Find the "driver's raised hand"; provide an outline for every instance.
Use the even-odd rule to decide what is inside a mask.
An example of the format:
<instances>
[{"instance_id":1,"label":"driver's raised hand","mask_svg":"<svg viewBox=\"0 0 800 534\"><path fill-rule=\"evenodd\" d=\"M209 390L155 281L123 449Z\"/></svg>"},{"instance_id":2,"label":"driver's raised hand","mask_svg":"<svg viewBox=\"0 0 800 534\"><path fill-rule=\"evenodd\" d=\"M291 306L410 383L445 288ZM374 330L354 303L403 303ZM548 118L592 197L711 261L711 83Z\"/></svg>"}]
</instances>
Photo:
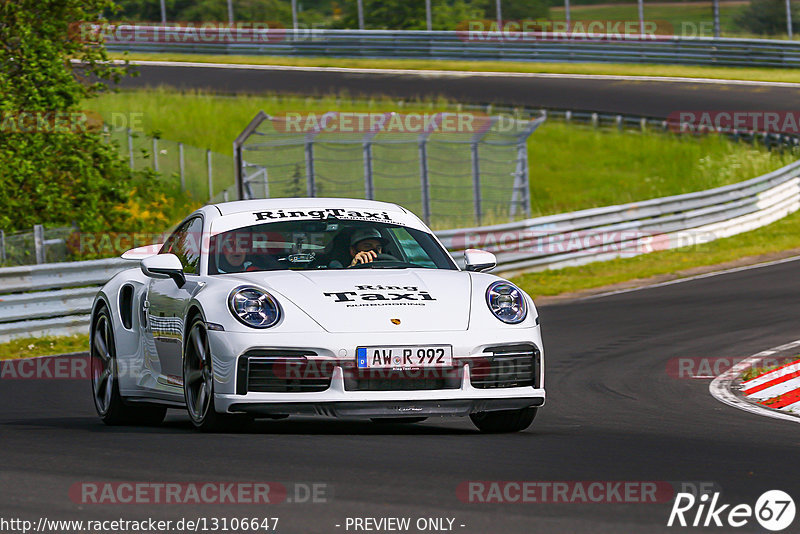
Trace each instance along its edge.
<instances>
[{"instance_id":1,"label":"driver's raised hand","mask_svg":"<svg viewBox=\"0 0 800 534\"><path fill-rule=\"evenodd\" d=\"M377 259L377 252L373 250L368 250L359 252L355 255L350 265L353 266L359 264L364 264L369 263Z\"/></svg>"}]
</instances>

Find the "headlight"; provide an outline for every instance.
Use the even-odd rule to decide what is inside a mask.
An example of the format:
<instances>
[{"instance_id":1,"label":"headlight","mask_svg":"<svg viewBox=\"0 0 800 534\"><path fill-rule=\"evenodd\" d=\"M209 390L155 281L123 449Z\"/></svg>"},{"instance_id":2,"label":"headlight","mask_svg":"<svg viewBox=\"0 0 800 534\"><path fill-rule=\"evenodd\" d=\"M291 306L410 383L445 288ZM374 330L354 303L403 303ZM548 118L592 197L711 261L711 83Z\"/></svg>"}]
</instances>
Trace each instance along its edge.
<instances>
[{"instance_id":1,"label":"headlight","mask_svg":"<svg viewBox=\"0 0 800 534\"><path fill-rule=\"evenodd\" d=\"M238 320L249 327L258 328L268 328L276 324L280 317L280 308L276 300L269 294L259 289L252 287L243 287L233 291L229 299L229 305L232 313Z\"/></svg>"},{"instance_id":2,"label":"headlight","mask_svg":"<svg viewBox=\"0 0 800 534\"><path fill-rule=\"evenodd\" d=\"M524 320L527 314L527 305L522 291L512 284L508 282L498 281L489 286L486 296L488 306L494 315L500 320L506 323L513 324L517 324Z\"/></svg>"}]
</instances>

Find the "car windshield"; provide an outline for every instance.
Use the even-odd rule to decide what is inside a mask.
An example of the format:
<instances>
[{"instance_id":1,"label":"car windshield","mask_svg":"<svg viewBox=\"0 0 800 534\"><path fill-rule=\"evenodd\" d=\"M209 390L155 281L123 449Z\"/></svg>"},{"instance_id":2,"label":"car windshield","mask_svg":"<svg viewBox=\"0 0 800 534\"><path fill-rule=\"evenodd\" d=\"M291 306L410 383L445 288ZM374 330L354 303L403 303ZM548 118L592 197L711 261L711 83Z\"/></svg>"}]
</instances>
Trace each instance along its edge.
<instances>
[{"instance_id":1,"label":"car windshield","mask_svg":"<svg viewBox=\"0 0 800 534\"><path fill-rule=\"evenodd\" d=\"M428 268L458 270L446 252L429 233L404 226L374 222L351 221L330 218L326 220L310 220L274 222L239 228L215 235L211 239L208 271L210 275L255 271L298 270L376 269Z\"/></svg>"}]
</instances>

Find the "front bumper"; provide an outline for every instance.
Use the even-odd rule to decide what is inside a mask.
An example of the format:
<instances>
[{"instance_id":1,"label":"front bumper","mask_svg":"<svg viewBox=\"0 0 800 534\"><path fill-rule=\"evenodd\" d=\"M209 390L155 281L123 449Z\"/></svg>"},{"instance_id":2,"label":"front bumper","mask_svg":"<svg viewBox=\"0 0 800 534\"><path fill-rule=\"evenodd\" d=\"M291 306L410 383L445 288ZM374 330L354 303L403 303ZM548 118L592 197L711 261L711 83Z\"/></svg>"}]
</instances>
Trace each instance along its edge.
<instances>
[{"instance_id":1,"label":"front bumper","mask_svg":"<svg viewBox=\"0 0 800 534\"><path fill-rule=\"evenodd\" d=\"M310 333L306 335L265 333L208 332L215 376L215 407L220 412L260 415L323 415L341 417L383 417L462 416L480 412L541 406L545 403L544 376L544 359L539 326L533 328L481 331L357 334ZM412 389L353 390L347 385L353 369L348 360L355 361L355 346L388 345L428 345L433 344L453 344L454 366L457 370L456 382L445 388ZM246 353L254 349L308 351L319 362L332 362L331 384L321 391L259 392L242 389L241 377L237 388L237 365ZM486 388L476 387L471 377L474 362L486 357L489 348L530 344L538 349L538 363L535 383L531 386Z\"/></svg>"}]
</instances>

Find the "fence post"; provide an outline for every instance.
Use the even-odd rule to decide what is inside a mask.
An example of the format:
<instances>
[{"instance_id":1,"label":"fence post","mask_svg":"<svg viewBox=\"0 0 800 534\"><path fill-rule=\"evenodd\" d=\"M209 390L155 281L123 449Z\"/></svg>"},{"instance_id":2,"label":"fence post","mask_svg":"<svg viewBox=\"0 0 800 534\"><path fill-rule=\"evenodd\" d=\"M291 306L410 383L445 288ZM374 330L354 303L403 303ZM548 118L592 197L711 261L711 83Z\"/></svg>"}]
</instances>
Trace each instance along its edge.
<instances>
[{"instance_id":1,"label":"fence post","mask_svg":"<svg viewBox=\"0 0 800 534\"><path fill-rule=\"evenodd\" d=\"M212 159L212 154L210 149L206 149L207 174L208 187L209 193L209 202L213 197L213 182Z\"/></svg>"},{"instance_id":2,"label":"fence post","mask_svg":"<svg viewBox=\"0 0 800 534\"><path fill-rule=\"evenodd\" d=\"M0 263L5 263L6 261L6 247L5 234L4 230L0 230Z\"/></svg>"},{"instance_id":3,"label":"fence post","mask_svg":"<svg viewBox=\"0 0 800 534\"><path fill-rule=\"evenodd\" d=\"M546 116L542 116L529 122L521 131L517 138L517 168L515 173L515 182L512 194L510 210L510 215L512 219L516 216L517 205L521 203L524 207L526 218L529 218L531 214L531 205L530 182L527 146L527 140L538 127L546 120Z\"/></svg>"},{"instance_id":4,"label":"fence post","mask_svg":"<svg viewBox=\"0 0 800 534\"><path fill-rule=\"evenodd\" d=\"M481 226L482 222L482 198L480 176L479 144L482 139L494 126L500 117L495 116L490 118L488 126L477 133L472 137L470 146L471 152L471 164L474 208L474 218L477 226Z\"/></svg>"},{"instance_id":5,"label":"fence post","mask_svg":"<svg viewBox=\"0 0 800 534\"><path fill-rule=\"evenodd\" d=\"M35 258L37 264L41 264L45 263L44 238L43 225L34 225L33 229L34 239Z\"/></svg>"},{"instance_id":6,"label":"fence post","mask_svg":"<svg viewBox=\"0 0 800 534\"><path fill-rule=\"evenodd\" d=\"M159 172L158 157L158 137L153 137L152 141L153 163L153 167L154 171Z\"/></svg>"},{"instance_id":7,"label":"fence post","mask_svg":"<svg viewBox=\"0 0 800 534\"><path fill-rule=\"evenodd\" d=\"M374 200L374 185L373 176L372 159L373 155L372 148L372 143L371 140L363 143L364 176L365 194L365 198L369 200Z\"/></svg>"},{"instance_id":8,"label":"fence post","mask_svg":"<svg viewBox=\"0 0 800 534\"><path fill-rule=\"evenodd\" d=\"M135 166L134 162L133 143L132 131L129 127L127 130L127 142L129 154L129 168L133 171Z\"/></svg>"},{"instance_id":9,"label":"fence post","mask_svg":"<svg viewBox=\"0 0 800 534\"><path fill-rule=\"evenodd\" d=\"M240 200L251 198L246 190L244 182L244 173L245 163L243 159L242 148L246 140L255 133L258 127L266 120L272 120L271 117L262 111L259 112L241 133L237 137L233 143L234 168L237 191L237 198Z\"/></svg>"},{"instance_id":10,"label":"fence post","mask_svg":"<svg viewBox=\"0 0 800 534\"><path fill-rule=\"evenodd\" d=\"M181 191L185 191L185 169L184 150L184 146L182 142L178 142L179 154L179 163L180 183Z\"/></svg>"},{"instance_id":11,"label":"fence post","mask_svg":"<svg viewBox=\"0 0 800 534\"><path fill-rule=\"evenodd\" d=\"M592 125L595 129L599 127L599 117L598 113L595 112L591 114L591 119Z\"/></svg>"},{"instance_id":12,"label":"fence post","mask_svg":"<svg viewBox=\"0 0 800 534\"><path fill-rule=\"evenodd\" d=\"M419 142L420 176L421 195L423 219L426 224L430 224L431 213L430 206L430 188L428 171L427 150L427 136L423 135Z\"/></svg>"},{"instance_id":13,"label":"fence post","mask_svg":"<svg viewBox=\"0 0 800 534\"><path fill-rule=\"evenodd\" d=\"M315 172L314 163L314 153L313 146L314 142L313 137L307 137L305 143L305 159L307 179L307 196L312 198L316 196Z\"/></svg>"},{"instance_id":14,"label":"fence post","mask_svg":"<svg viewBox=\"0 0 800 534\"><path fill-rule=\"evenodd\" d=\"M481 226L482 210L482 203L480 181L479 152L479 145L476 141L471 144L471 156L472 178L473 185L474 215L476 226Z\"/></svg>"}]
</instances>

